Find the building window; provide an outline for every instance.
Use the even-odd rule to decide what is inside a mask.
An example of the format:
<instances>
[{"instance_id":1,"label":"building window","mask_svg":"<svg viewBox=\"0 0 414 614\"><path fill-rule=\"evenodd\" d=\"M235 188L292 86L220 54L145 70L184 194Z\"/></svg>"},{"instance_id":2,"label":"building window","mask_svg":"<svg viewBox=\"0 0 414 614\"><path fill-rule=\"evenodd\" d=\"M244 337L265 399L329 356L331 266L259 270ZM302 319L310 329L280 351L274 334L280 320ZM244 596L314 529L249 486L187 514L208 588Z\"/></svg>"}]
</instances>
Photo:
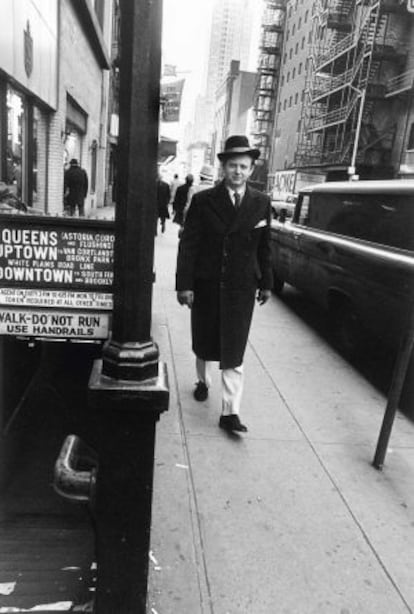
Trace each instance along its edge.
<instances>
[{"instance_id":1,"label":"building window","mask_svg":"<svg viewBox=\"0 0 414 614\"><path fill-rule=\"evenodd\" d=\"M303 18L299 17L298 24L298 29L300 29L302 24L302 19Z\"/></svg>"},{"instance_id":2,"label":"building window","mask_svg":"<svg viewBox=\"0 0 414 614\"><path fill-rule=\"evenodd\" d=\"M289 33L289 29L287 29L286 34L286 41L288 41L290 32Z\"/></svg>"},{"instance_id":3,"label":"building window","mask_svg":"<svg viewBox=\"0 0 414 614\"><path fill-rule=\"evenodd\" d=\"M27 180L28 176L27 170L28 162L27 158L28 148L28 115L27 106L23 95L7 85L6 94L6 114L7 120L5 128L7 127L6 136L6 167L2 178L5 182L10 192L20 200L24 202L28 202L28 184Z\"/></svg>"},{"instance_id":4,"label":"building window","mask_svg":"<svg viewBox=\"0 0 414 614\"><path fill-rule=\"evenodd\" d=\"M284 53L283 63L286 63L287 57L287 53Z\"/></svg>"},{"instance_id":5,"label":"building window","mask_svg":"<svg viewBox=\"0 0 414 614\"><path fill-rule=\"evenodd\" d=\"M34 206L44 211L46 207L46 188L45 184L47 160L46 156L47 148L46 137L47 139L46 117L44 113L30 102L24 95L5 81L0 81L0 180L5 186L10 194L17 199L16 204L20 202L29 207Z\"/></svg>"},{"instance_id":6,"label":"building window","mask_svg":"<svg viewBox=\"0 0 414 614\"><path fill-rule=\"evenodd\" d=\"M281 86L283 86L285 81L285 78L283 74L281 81Z\"/></svg>"},{"instance_id":7,"label":"building window","mask_svg":"<svg viewBox=\"0 0 414 614\"><path fill-rule=\"evenodd\" d=\"M294 24L293 23L292 30L292 37L295 33L296 25Z\"/></svg>"},{"instance_id":8,"label":"building window","mask_svg":"<svg viewBox=\"0 0 414 614\"><path fill-rule=\"evenodd\" d=\"M295 106L298 102L298 98L299 96L298 92L296 92L295 97Z\"/></svg>"},{"instance_id":9,"label":"building window","mask_svg":"<svg viewBox=\"0 0 414 614\"><path fill-rule=\"evenodd\" d=\"M308 42L311 43L312 41L312 31L310 31L308 37Z\"/></svg>"},{"instance_id":10,"label":"building window","mask_svg":"<svg viewBox=\"0 0 414 614\"><path fill-rule=\"evenodd\" d=\"M290 18L292 14L292 6L290 6L288 13L288 17Z\"/></svg>"},{"instance_id":11,"label":"building window","mask_svg":"<svg viewBox=\"0 0 414 614\"><path fill-rule=\"evenodd\" d=\"M292 59L293 52L293 48L291 48L289 52L289 59Z\"/></svg>"},{"instance_id":12,"label":"building window","mask_svg":"<svg viewBox=\"0 0 414 614\"><path fill-rule=\"evenodd\" d=\"M292 79L293 79L295 78L296 70L297 69L293 68L292 73Z\"/></svg>"},{"instance_id":13,"label":"building window","mask_svg":"<svg viewBox=\"0 0 414 614\"><path fill-rule=\"evenodd\" d=\"M305 39L306 41L305 37L303 37L301 43L301 48L304 49L305 45Z\"/></svg>"},{"instance_id":14,"label":"building window","mask_svg":"<svg viewBox=\"0 0 414 614\"><path fill-rule=\"evenodd\" d=\"M290 96L289 99L289 109L292 105L292 96Z\"/></svg>"},{"instance_id":15,"label":"building window","mask_svg":"<svg viewBox=\"0 0 414 614\"><path fill-rule=\"evenodd\" d=\"M309 10L306 10L304 20L305 23L307 23L309 12Z\"/></svg>"},{"instance_id":16,"label":"building window","mask_svg":"<svg viewBox=\"0 0 414 614\"><path fill-rule=\"evenodd\" d=\"M285 99L283 105L283 110L286 110L287 103L287 99Z\"/></svg>"},{"instance_id":17,"label":"building window","mask_svg":"<svg viewBox=\"0 0 414 614\"><path fill-rule=\"evenodd\" d=\"M288 83L290 79L290 71L288 71L286 79L287 84Z\"/></svg>"},{"instance_id":18,"label":"building window","mask_svg":"<svg viewBox=\"0 0 414 614\"><path fill-rule=\"evenodd\" d=\"M299 46L299 42L297 42L295 46L295 54L299 53L298 52Z\"/></svg>"},{"instance_id":19,"label":"building window","mask_svg":"<svg viewBox=\"0 0 414 614\"><path fill-rule=\"evenodd\" d=\"M301 130L301 119L299 119L297 127L297 132L300 132Z\"/></svg>"},{"instance_id":20,"label":"building window","mask_svg":"<svg viewBox=\"0 0 414 614\"><path fill-rule=\"evenodd\" d=\"M299 76L302 72L302 68L303 66L301 61L298 66L298 74Z\"/></svg>"},{"instance_id":21,"label":"building window","mask_svg":"<svg viewBox=\"0 0 414 614\"><path fill-rule=\"evenodd\" d=\"M281 111L282 106L281 102L279 102L278 107L278 113L282 112Z\"/></svg>"},{"instance_id":22,"label":"building window","mask_svg":"<svg viewBox=\"0 0 414 614\"><path fill-rule=\"evenodd\" d=\"M408 140L407 145L407 150L414 150L414 122L412 122L410 128Z\"/></svg>"}]
</instances>

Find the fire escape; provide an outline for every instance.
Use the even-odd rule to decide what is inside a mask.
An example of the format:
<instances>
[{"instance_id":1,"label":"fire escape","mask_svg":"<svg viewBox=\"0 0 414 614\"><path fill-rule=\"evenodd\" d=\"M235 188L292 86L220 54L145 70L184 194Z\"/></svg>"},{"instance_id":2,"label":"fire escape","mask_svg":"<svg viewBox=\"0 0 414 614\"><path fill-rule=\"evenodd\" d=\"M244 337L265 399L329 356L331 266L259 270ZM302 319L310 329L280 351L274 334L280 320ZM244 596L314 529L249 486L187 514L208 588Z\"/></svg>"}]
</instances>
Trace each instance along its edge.
<instances>
[{"instance_id":1,"label":"fire escape","mask_svg":"<svg viewBox=\"0 0 414 614\"><path fill-rule=\"evenodd\" d=\"M343 172L347 167L357 165L370 177L374 169L379 173L390 172L391 153L395 131L395 121L392 116L391 107L393 97L401 95L413 75L403 71L407 53L401 42L392 38L392 31L389 27L390 16L406 10L401 0L317 0L314 17L311 53L308 68L304 103L302 108L301 129L296 159L297 166L304 168L315 167L337 169ZM388 120L378 121L379 113Z\"/></svg>"},{"instance_id":2,"label":"fire escape","mask_svg":"<svg viewBox=\"0 0 414 614\"><path fill-rule=\"evenodd\" d=\"M261 154L252 179L262 188L266 188L269 159L270 155L272 134L280 69L280 62L283 44L283 35L285 19L286 0L265 0L266 6L262 21L262 29L258 75L254 103L254 118L253 137L255 145L260 149Z\"/></svg>"}]
</instances>

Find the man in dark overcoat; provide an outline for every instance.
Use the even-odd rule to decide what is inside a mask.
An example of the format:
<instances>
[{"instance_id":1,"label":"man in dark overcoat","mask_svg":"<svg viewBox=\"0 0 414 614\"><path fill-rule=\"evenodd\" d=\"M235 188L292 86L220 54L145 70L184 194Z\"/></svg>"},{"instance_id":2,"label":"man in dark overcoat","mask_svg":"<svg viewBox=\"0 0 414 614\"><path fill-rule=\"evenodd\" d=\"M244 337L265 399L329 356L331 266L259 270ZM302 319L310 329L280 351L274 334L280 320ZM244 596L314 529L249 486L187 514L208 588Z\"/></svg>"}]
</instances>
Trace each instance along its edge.
<instances>
[{"instance_id":1,"label":"man in dark overcoat","mask_svg":"<svg viewBox=\"0 0 414 614\"><path fill-rule=\"evenodd\" d=\"M157 181L157 196L158 216L160 220L162 234L165 232L165 220L170 218L169 213L168 207L170 200L171 195L170 188L169 184L162 179L159 174Z\"/></svg>"},{"instance_id":2,"label":"man in dark overcoat","mask_svg":"<svg viewBox=\"0 0 414 614\"><path fill-rule=\"evenodd\" d=\"M78 207L79 216L84 217L84 201L88 191L88 177L86 171L80 167L77 159L74 158L70 160L70 167L65 171L64 178L64 184L65 206L66 212L71 216L75 215L76 209Z\"/></svg>"},{"instance_id":3,"label":"man in dark overcoat","mask_svg":"<svg viewBox=\"0 0 414 614\"><path fill-rule=\"evenodd\" d=\"M191 308L192 336L192 345L196 358L196 368L198 380L194 393L195 400L204 401L207 397L211 379L211 361L219 361L222 372L222 407L219 426L229 431L243 432L248 430L241 422L239 416L243 384L243 360L253 312L255 297L261 305L269 299L272 282L270 239L271 210L269 197L246 184L253 170L255 161L260 153L258 149L251 148L245 136L232 136L227 139L224 151L218 154L222 167L224 179L217 186L194 195L188 211L178 251L176 285L178 302Z\"/></svg>"}]
</instances>

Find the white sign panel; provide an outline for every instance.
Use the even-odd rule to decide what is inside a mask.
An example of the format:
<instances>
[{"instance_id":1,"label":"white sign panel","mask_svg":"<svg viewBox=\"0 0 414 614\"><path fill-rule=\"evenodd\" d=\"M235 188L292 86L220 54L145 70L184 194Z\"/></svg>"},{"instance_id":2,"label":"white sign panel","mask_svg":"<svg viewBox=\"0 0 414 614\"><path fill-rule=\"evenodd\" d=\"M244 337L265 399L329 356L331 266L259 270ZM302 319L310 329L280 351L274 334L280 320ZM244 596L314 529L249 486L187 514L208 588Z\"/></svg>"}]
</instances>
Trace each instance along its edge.
<instances>
[{"instance_id":1,"label":"white sign panel","mask_svg":"<svg viewBox=\"0 0 414 614\"><path fill-rule=\"evenodd\" d=\"M279 171L275 173L275 180L272 195L273 200L284 200L290 194L294 193L295 188L296 176L296 170L288 170L284 171Z\"/></svg>"},{"instance_id":2,"label":"white sign panel","mask_svg":"<svg viewBox=\"0 0 414 614\"><path fill-rule=\"evenodd\" d=\"M108 311L112 310L113 304L112 295L107 293L89 292L81 292L62 290L27 289L11 287L9 288L0 288L0 305L9 306L59 308L103 310Z\"/></svg>"},{"instance_id":3,"label":"white sign panel","mask_svg":"<svg viewBox=\"0 0 414 614\"><path fill-rule=\"evenodd\" d=\"M414 0L407 0L407 10L412 13L414 13Z\"/></svg>"},{"instance_id":4,"label":"white sign panel","mask_svg":"<svg viewBox=\"0 0 414 614\"><path fill-rule=\"evenodd\" d=\"M72 338L88 340L107 339L109 332L109 313L86 313L80 314L75 312L57 311L52 311L13 309L0 309L0 335L14 335L36 337L63 338Z\"/></svg>"},{"instance_id":5,"label":"white sign panel","mask_svg":"<svg viewBox=\"0 0 414 614\"><path fill-rule=\"evenodd\" d=\"M0 68L54 109L57 109L57 64L58 42L58 2L54 0L1 0L0 41Z\"/></svg>"}]
</instances>

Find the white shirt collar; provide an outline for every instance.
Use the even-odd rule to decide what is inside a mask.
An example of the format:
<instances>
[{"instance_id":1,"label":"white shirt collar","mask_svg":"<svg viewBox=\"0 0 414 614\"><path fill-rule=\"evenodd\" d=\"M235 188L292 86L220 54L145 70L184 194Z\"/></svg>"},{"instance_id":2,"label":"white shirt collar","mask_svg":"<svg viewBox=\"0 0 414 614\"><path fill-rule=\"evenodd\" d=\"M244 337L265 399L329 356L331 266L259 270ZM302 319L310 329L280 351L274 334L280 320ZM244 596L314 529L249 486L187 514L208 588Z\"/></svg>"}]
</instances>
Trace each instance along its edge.
<instances>
[{"instance_id":1,"label":"white shirt collar","mask_svg":"<svg viewBox=\"0 0 414 614\"><path fill-rule=\"evenodd\" d=\"M234 206L235 202L235 200L234 196L235 192L238 192L240 195L242 201L246 191L246 184L244 184L239 190L235 190L226 186L226 190L227 189L231 200Z\"/></svg>"}]
</instances>

